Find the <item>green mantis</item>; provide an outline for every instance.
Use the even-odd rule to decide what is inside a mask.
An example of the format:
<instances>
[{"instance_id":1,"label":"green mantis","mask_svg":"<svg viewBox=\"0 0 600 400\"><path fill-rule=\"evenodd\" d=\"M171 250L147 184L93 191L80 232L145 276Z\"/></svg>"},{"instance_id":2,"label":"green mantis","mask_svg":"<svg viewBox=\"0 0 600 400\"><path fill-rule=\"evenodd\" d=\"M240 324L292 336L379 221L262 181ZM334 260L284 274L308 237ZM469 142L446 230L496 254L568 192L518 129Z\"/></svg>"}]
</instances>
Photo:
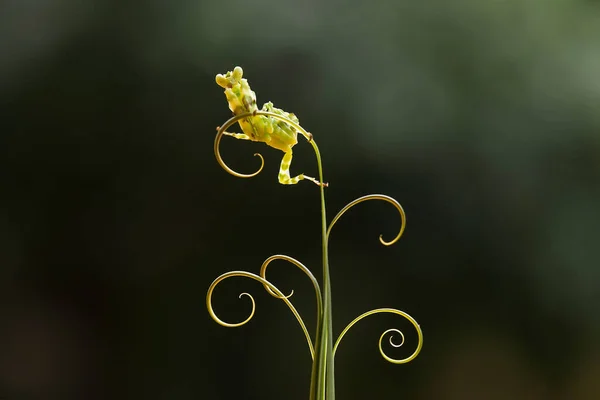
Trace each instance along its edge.
<instances>
[{"instance_id":1,"label":"green mantis","mask_svg":"<svg viewBox=\"0 0 600 400\"><path fill-rule=\"evenodd\" d=\"M225 75L219 74L215 77L217 84L225 89L225 94L231 111L236 115L247 113L253 113L253 115L238 121L243 133L236 133L224 132L224 134L238 139L262 142L285 153L281 163L278 179L281 184L289 185L296 184L302 180L309 180L320 186L328 186L327 183L322 183L312 177L301 174L291 178L289 169L293 158L292 148L297 142L297 130L289 124L266 115L257 115L258 108L256 102L256 94L251 89L246 79L242 78L243 74L242 68L238 66L233 71L229 71ZM297 124L300 120L292 113L288 113L273 106L272 102L266 102L260 110L283 116Z\"/></svg>"}]
</instances>

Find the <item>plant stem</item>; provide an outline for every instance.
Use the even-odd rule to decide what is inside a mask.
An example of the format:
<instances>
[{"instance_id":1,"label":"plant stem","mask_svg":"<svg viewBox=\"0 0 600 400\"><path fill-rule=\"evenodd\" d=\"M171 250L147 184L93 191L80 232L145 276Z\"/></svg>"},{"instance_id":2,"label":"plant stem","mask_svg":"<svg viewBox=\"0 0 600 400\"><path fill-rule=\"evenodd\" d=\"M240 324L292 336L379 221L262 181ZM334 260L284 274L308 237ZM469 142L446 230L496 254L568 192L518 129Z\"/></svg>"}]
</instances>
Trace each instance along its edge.
<instances>
[{"instance_id":1,"label":"plant stem","mask_svg":"<svg viewBox=\"0 0 600 400\"><path fill-rule=\"evenodd\" d=\"M313 400L335 400L334 364L333 357L332 303L331 298L331 287L328 260L328 250L326 213L324 188L322 185L320 189L321 199L322 239L323 275L323 314L317 325L316 346L316 354L313 364L310 399ZM317 159L319 176L320 183L324 182L323 178L322 163L319 150L314 140L310 142L314 148Z\"/></svg>"}]
</instances>

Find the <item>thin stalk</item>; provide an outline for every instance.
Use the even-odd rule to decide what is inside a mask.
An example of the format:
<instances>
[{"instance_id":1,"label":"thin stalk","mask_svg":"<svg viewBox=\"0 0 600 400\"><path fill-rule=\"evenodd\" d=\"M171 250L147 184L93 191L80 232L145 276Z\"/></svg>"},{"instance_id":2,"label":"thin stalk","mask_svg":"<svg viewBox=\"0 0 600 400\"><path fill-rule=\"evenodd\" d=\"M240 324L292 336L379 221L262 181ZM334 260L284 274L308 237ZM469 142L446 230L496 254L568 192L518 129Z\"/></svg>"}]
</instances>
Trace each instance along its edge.
<instances>
[{"instance_id":1,"label":"thin stalk","mask_svg":"<svg viewBox=\"0 0 600 400\"><path fill-rule=\"evenodd\" d=\"M261 166L257 171L251 174L240 174L227 166L220 155L219 146L221 138L226 129L241 119L258 115L265 115L287 123L303 135L313 146L317 160L320 185L321 204L323 275L323 314L318 316L314 348L316 353L313 362L311 378L310 400L335 400L333 344L332 313L331 288L328 259L328 239L323 173L322 163L319 149L311 134L304 129L298 124L285 116L263 110L252 113L244 113L233 116L222 126L218 128L218 132L214 144L214 150L218 163L229 173L240 178L252 178L262 171L264 164L264 159L259 153L254 154L261 159Z\"/></svg>"},{"instance_id":2,"label":"thin stalk","mask_svg":"<svg viewBox=\"0 0 600 400\"><path fill-rule=\"evenodd\" d=\"M323 314L321 319L318 323L316 342L317 353L313 365L310 400L335 400L334 364L333 359L333 340L332 317L331 285L329 271L326 213L324 188L321 184L320 190L321 198L322 240L323 274ZM321 156L317 145L313 139L311 143L314 149L317 158L319 177L320 182L324 183Z\"/></svg>"}]
</instances>

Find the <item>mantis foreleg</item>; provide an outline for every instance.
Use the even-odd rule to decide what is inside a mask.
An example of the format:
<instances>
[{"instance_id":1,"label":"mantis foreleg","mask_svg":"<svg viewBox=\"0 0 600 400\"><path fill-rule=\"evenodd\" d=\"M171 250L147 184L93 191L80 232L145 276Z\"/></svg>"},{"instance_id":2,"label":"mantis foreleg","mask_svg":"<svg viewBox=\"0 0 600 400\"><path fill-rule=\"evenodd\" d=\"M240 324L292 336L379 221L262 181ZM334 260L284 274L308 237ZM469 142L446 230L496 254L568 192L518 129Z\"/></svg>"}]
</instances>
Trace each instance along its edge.
<instances>
[{"instance_id":1,"label":"mantis foreleg","mask_svg":"<svg viewBox=\"0 0 600 400\"><path fill-rule=\"evenodd\" d=\"M247 140L252 140L249 135L237 133L223 132L224 135L226 135L234 137L238 139Z\"/></svg>"}]
</instances>

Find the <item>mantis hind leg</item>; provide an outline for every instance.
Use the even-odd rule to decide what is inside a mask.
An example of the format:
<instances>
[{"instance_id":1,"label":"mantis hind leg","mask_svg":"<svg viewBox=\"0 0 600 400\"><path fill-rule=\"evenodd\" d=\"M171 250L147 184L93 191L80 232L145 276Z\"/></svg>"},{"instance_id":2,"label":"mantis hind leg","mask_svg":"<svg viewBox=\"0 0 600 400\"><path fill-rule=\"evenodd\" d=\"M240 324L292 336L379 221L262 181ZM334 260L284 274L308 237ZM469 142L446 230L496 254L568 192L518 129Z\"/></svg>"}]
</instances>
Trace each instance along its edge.
<instances>
[{"instance_id":1,"label":"mantis hind leg","mask_svg":"<svg viewBox=\"0 0 600 400\"><path fill-rule=\"evenodd\" d=\"M292 158L292 152L290 148L285 154L282 160L280 169L279 174L279 181L281 184L288 185L296 184L300 181L305 179L311 181L316 184L320 186L328 186L326 183L322 184L316 179L312 177L307 176L303 174L298 175L292 178L290 176L289 168L291 164Z\"/></svg>"}]
</instances>

